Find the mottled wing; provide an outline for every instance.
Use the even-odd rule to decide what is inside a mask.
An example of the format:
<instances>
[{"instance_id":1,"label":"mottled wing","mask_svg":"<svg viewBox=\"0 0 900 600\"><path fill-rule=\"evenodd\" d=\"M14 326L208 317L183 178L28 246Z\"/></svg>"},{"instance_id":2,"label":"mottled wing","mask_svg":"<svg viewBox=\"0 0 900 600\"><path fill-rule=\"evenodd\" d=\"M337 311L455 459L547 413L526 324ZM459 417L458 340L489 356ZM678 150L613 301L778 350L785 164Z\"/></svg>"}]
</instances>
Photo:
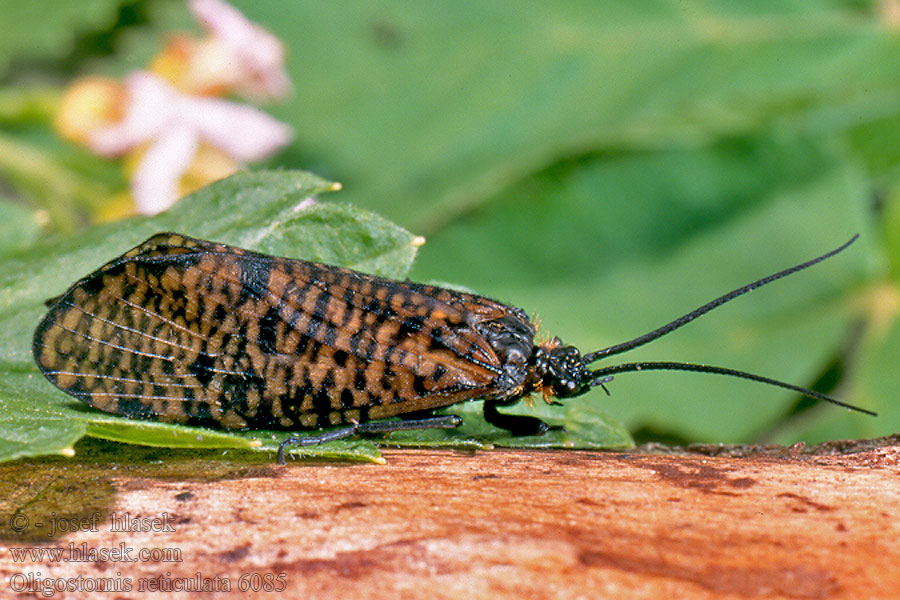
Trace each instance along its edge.
<instances>
[{"instance_id":1,"label":"mottled wing","mask_svg":"<svg viewBox=\"0 0 900 600\"><path fill-rule=\"evenodd\" d=\"M496 317L509 308L481 297L383 279L313 263L273 257L173 234L159 234L76 283L55 301L34 335L34 354L41 371L61 389L102 410L133 417L215 425L228 428L263 427L302 428L361 421L432 408L483 395L490 397L501 363L477 328L479 321Z\"/></svg>"},{"instance_id":2,"label":"mottled wing","mask_svg":"<svg viewBox=\"0 0 900 600\"><path fill-rule=\"evenodd\" d=\"M177 422L229 423L214 390L207 389L195 371L199 365L215 363L206 330L186 311L179 316L175 307L179 300L169 290L171 279L165 272L175 273L192 264L200 254L213 250L213 245L173 234L158 234L75 283L63 294L49 301L50 309L37 327L33 340L34 357L42 373L60 389L101 410L131 417Z\"/></svg>"}]
</instances>

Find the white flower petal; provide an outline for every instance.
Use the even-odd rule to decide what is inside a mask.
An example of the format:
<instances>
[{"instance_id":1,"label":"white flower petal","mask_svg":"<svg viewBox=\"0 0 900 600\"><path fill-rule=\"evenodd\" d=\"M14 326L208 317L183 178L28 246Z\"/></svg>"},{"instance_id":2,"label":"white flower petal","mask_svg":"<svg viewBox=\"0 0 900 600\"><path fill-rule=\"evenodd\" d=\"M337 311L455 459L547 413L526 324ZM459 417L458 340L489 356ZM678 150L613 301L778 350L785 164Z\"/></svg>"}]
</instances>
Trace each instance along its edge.
<instances>
[{"instance_id":1,"label":"white flower petal","mask_svg":"<svg viewBox=\"0 0 900 600\"><path fill-rule=\"evenodd\" d=\"M278 38L249 20L239 11L222 0L190 0L189 6L196 19L204 26L211 35L220 41L238 64L239 71L233 75L243 93L270 98L284 97L290 90L290 80L284 68L284 46Z\"/></svg>"},{"instance_id":2,"label":"white flower petal","mask_svg":"<svg viewBox=\"0 0 900 600\"><path fill-rule=\"evenodd\" d=\"M261 159L287 144L292 138L291 128L256 108L214 98L182 97L181 116L196 128L203 140L239 161L252 161Z\"/></svg>"},{"instance_id":3,"label":"white flower petal","mask_svg":"<svg viewBox=\"0 0 900 600\"><path fill-rule=\"evenodd\" d=\"M175 129L161 136L146 152L132 178L132 192L138 212L150 215L164 211L176 202L179 196L178 187L180 179L190 166L197 151L199 140L195 132L185 129Z\"/></svg>"},{"instance_id":4,"label":"white flower petal","mask_svg":"<svg viewBox=\"0 0 900 600\"><path fill-rule=\"evenodd\" d=\"M177 91L163 79L151 73L139 72L128 78L127 87L130 101L124 119L115 125L98 130L90 137L89 144L94 151L106 155L119 155L161 136L168 136L180 130L188 131L193 136L199 135L207 142L240 161L258 160L287 144L292 138L292 129L256 108L220 99L182 94Z\"/></svg>"},{"instance_id":5,"label":"white flower petal","mask_svg":"<svg viewBox=\"0 0 900 600\"><path fill-rule=\"evenodd\" d=\"M240 162L258 160L287 144L292 138L291 128L255 108L220 99L182 94L160 77L148 72L138 72L129 77L127 84L129 103L121 122L98 130L89 138L89 145L95 152L106 155L120 155L147 143L151 144L132 178L132 191L139 211L144 214L154 214L166 209L178 199L178 182L192 163L201 140Z\"/></svg>"},{"instance_id":6,"label":"white flower petal","mask_svg":"<svg viewBox=\"0 0 900 600\"><path fill-rule=\"evenodd\" d=\"M149 72L140 71L131 75L126 82L126 91L129 99L123 119L114 125L99 129L88 136L87 145L95 152L104 156L119 156L140 145L164 130L173 119L173 108L178 95L174 88L159 77Z\"/></svg>"},{"instance_id":7,"label":"white flower petal","mask_svg":"<svg viewBox=\"0 0 900 600\"><path fill-rule=\"evenodd\" d=\"M239 39L250 35L250 31L257 26L238 10L223 0L190 0L188 4L189 9L197 21L211 33L218 37Z\"/></svg>"}]
</instances>

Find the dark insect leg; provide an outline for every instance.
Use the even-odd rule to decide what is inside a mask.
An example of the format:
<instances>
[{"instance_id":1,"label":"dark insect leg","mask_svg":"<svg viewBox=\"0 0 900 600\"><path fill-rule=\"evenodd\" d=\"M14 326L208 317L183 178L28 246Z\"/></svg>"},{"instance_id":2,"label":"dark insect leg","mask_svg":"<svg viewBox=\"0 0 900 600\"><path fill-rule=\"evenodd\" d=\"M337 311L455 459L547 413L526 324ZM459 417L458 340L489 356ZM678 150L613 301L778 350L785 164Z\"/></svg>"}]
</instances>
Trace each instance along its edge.
<instances>
[{"instance_id":1,"label":"dark insect leg","mask_svg":"<svg viewBox=\"0 0 900 600\"><path fill-rule=\"evenodd\" d=\"M277 456L277 464L285 464L285 449L290 446L312 446L361 434L386 433L401 431L424 429L448 429L457 427L462 421L461 417L454 415L449 416L431 417L414 420L392 421L375 421L352 425L305 436L291 436L283 440L279 445Z\"/></svg>"},{"instance_id":2,"label":"dark insect leg","mask_svg":"<svg viewBox=\"0 0 900 600\"><path fill-rule=\"evenodd\" d=\"M501 413L497 410L498 402L484 401L483 416L488 423L494 426L508 431L515 436L531 436L542 435L550 429L550 425L535 417L516 415L510 415Z\"/></svg>"},{"instance_id":3,"label":"dark insect leg","mask_svg":"<svg viewBox=\"0 0 900 600\"><path fill-rule=\"evenodd\" d=\"M457 427L462 423L462 417L455 415L447 415L449 416L429 417L398 421L373 421L360 424L356 426L356 433L360 434L373 433L388 433L400 431L427 429L449 429Z\"/></svg>"}]
</instances>

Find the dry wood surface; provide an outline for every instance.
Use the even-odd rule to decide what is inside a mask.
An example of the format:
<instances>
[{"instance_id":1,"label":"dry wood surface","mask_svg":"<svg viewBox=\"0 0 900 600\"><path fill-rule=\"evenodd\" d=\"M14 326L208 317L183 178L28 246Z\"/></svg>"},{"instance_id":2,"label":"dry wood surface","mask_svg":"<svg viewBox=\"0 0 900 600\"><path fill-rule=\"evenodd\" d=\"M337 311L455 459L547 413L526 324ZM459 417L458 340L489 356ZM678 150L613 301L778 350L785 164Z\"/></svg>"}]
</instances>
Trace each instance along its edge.
<instances>
[{"instance_id":1,"label":"dry wood surface","mask_svg":"<svg viewBox=\"0 0 900 600\"><path fill-rule=\"evenodd\" d=\"M495 451L466 454L449 451L386 450L386 464L292 463L284 466L219 455L141 449L119 450L96 442L80 445L76 459L26 459L0 467L0 598L48 597L32 591L39 582L69 589L49 596L59 598L655 598L900 598L900 447L894 439L857 448L825 447L810 453L795 448L697 454ZM27 553L63 549L60 558ZM198 587L220 593L181 591ZM114 590L86 592L105 585Z\"/></svg>"}]
</instances>

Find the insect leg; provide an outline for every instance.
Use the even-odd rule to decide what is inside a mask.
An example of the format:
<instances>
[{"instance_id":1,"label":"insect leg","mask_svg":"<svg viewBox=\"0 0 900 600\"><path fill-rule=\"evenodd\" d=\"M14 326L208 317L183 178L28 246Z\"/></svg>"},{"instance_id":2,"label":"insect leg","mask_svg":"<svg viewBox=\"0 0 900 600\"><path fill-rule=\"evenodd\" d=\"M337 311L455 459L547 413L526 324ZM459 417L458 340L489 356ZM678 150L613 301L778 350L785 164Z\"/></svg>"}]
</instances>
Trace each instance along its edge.
<instances>
[{"instance_id":1,"label":"insect leg","mask_svg":"<svg viewBox=\"0 0 900 600\"><path fill-rule=\"evenodd\" d=\"M288 446L311 446L360 434L380 433L424 429L448 429L458 427L462 421L461 417L454 415L431 417L413 420L393 421L373 421L344 427L306 436L291 436L283 440L279 445L277 456L277 464L285 464L285 451Z\"/></svg>"},{"instance_id":2,"label":"insect leg","mask_svg":"<svg viewBox=\"0 0 900 600\"><path fill-rule=\"evenodd\" d=\"M424 429L450 429L458 426L462 423L462 418L456 415L447 415L449 416L429 417L398 421L373 421L360 424L356 426L356 433L362 434L367 433L388 433L398 431L402 431Z\"/></svg>"},{"instance_id":3,"label":"insect leg","mask_svg":"<svg viewBox=\"0 0 900 600\"><path fill-rule=\"evenodd\" d=\"M550 425L535 417L505 414L498 411L497 407L502 402L490 401L484 401L483 416L488 423L494 426L508 431L515 436L529 436L542 435L550 429Z\"/></svg>"},{"instance_id":4,"label":"insect leg","mask_svg":"<svg viewBox=\"0 0 900 600\"><path fill-rule=\"evenodd\" d=\"M291 436L286 438L279 444L277 456L277 464L285 464L285 449L289 446L311 446L352 436L356 433L356 425L349 426L327 431L317 434L305 436Z\"/></svg>"}]
</instances>

